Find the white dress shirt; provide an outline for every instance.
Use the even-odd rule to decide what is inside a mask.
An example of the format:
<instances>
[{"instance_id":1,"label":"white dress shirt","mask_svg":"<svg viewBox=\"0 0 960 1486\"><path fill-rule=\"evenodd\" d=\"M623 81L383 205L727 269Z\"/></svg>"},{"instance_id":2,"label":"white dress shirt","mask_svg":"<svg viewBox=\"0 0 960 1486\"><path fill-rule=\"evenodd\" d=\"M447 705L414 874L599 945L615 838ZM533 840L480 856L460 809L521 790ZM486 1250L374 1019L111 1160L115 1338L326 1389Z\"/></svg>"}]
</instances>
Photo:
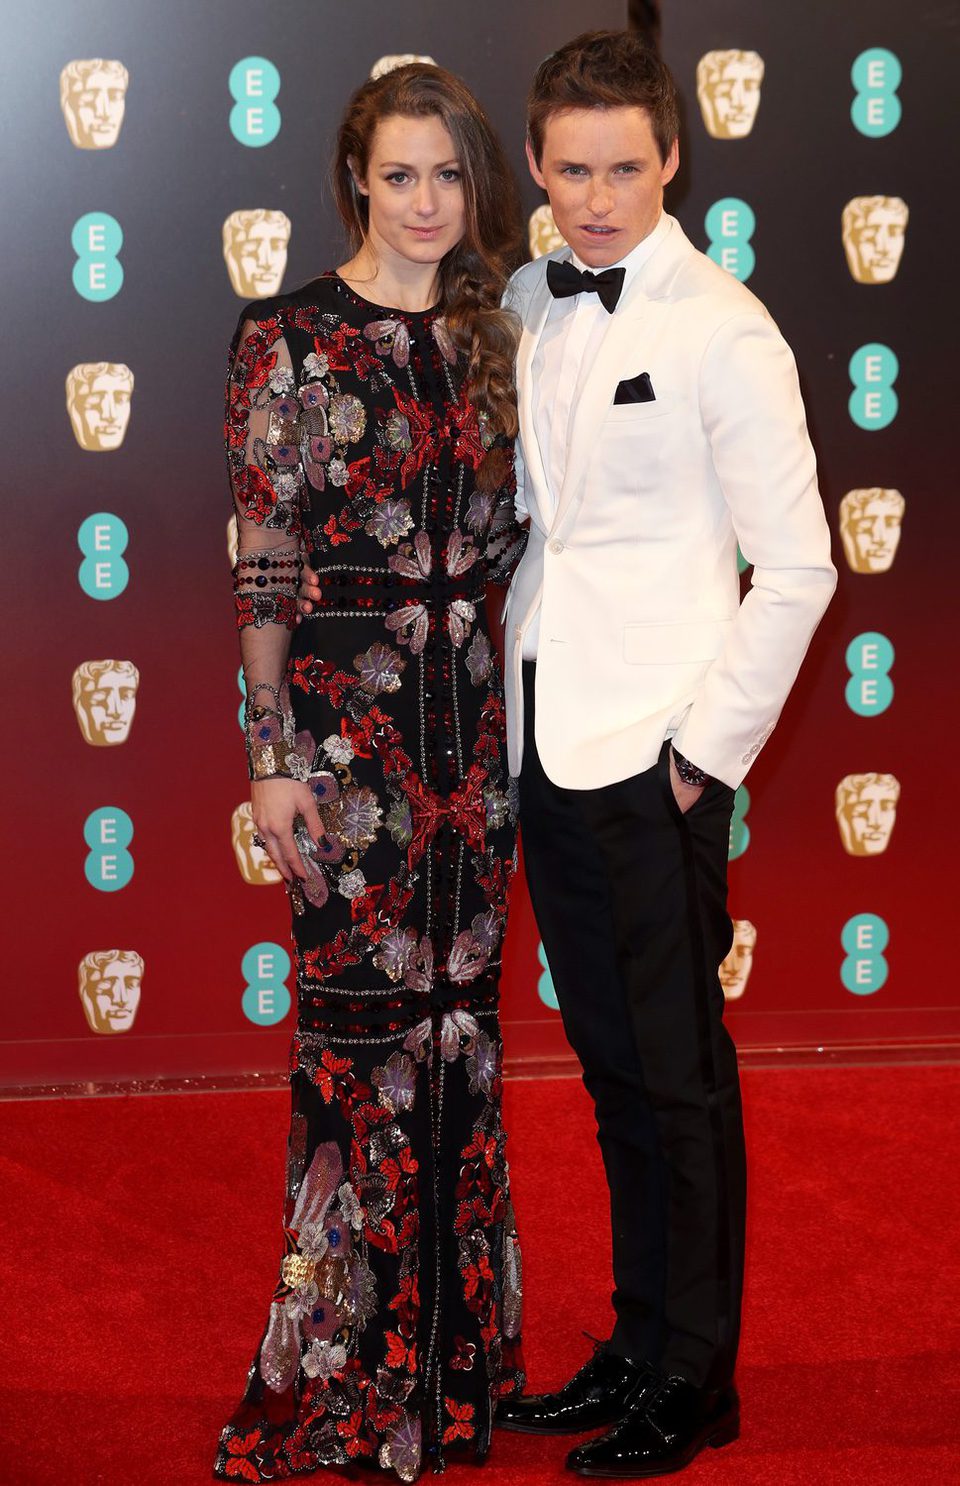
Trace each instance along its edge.
<instances>
[{"instance_id":1,"label":"white dress shirt","mask_svg":"<svg viewBox=\"0 0 960 1486\"><path fill-rule=\"evenodd\" d=\"M595 293L590 292L552 301L531 369L533 388L533 421L545 471L550 508L542 514L547 521L553 518L566 467L572 412L612 317ZM654 229L612 268L622 267L626 272L620 296L669 230L670 221L662 212ZM536 660L540 629L538 612L527 625L522 651L524 660ZM570 260L581 272L590 268L571 251Z\"/></svg>"}]
</instances>

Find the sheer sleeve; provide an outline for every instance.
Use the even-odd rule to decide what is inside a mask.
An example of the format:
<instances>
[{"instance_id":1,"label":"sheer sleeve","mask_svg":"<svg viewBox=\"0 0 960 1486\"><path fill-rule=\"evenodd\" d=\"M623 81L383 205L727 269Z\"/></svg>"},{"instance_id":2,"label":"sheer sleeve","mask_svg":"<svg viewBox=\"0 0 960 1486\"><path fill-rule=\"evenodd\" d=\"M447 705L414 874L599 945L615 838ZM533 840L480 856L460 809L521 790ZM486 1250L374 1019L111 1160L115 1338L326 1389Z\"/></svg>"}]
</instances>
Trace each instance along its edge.
<instances>
[{"instance_id":1,"label":"sheer sleeve","mask_svg":"<svg viewBox=\"0 0 960 1486\"><path fill-rule=\"evenodd\" d=\"M276 317L261 321L243 320L232 344L227 385L225 437L230 484L237 516L238 556L233 575L242 662L246 688L246 734L250 778L293 777L293 725L284 685L291 633L296 621L296 596L300 564L301 505L304 483L295 425L298 408L292 362Z\"/></svg>"},{"instance_id":2,"label":"sheer sleeve","mask_svg":"<svg viewBox=\"0 0 960 1486\"><path fill-rule=\"evenodd\" d=\"M527 529L520 524L517 507L517 474L513 449L506 443L504 447L509 459L503 481L495 492L495 503L488 531L485 555L488 583L499 585L507 584L525 549L528 535Z\"/></svg>"}]
</instances>

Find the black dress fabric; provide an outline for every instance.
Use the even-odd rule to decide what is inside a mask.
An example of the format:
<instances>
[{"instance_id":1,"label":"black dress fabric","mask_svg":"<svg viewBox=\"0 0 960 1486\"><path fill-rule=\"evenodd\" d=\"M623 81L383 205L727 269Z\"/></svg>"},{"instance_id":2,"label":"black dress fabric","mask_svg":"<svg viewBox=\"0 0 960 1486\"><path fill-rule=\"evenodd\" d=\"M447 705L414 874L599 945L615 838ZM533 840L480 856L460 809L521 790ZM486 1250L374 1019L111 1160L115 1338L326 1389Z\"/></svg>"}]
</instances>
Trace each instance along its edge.
<instances>
[{"instance_id":1,"label":"black dress fabric","mask_svg":"<svg viewBox=\"0 0 960 1486\"><path fill-rule=\"evenodd\" d=\"M502 1053L498 1015L500 954L515 859L516 797L506 771L502 680L482 609L487 582L505 580L524 545L514 514L511 451L494 448L504 478L490 494L477 487L477 470L495 442L463 392L464 369L438 312L408 314L373 305L331 273L291 295L246 307L232 346L227 396L227 451L238 522L238 617L247 688L274 687L283 701L283 732L258 751L258 778L278 771L310 784L325 830L318 848L298 829L309 878L291 890L299 1015L291 1053L292 1105L281 1273L242 1402L222 1433L214 1474L225 1479L270 1480L329 1466L377 1465L407 1481L456 1452L482 1459L489 1447L494 1402L524 1386L520 1343L521 1263L511 1206L501 1113ZM323 597L314 615L295 626L296 557L301 549L319 573Z\"/></svg>"}]
</instances>

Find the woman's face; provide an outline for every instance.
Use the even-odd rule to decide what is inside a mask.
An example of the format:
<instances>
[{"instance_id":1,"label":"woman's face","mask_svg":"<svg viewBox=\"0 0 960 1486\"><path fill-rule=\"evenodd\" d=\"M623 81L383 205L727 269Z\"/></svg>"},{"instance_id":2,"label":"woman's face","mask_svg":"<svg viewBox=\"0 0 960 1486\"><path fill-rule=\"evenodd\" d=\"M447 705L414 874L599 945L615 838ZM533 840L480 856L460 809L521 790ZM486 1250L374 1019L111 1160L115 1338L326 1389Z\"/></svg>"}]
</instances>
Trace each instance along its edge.
<instances>
[{"instance_id":1,"label":"woman's face","mask_svg":"<svg viewBox=\"0 0 960 1486\"><path fill-rule=\"evenodd\" d=\"M395 255L414 264L436 265L464 236L466 221L461 165L451 136L439 118L390 116L379 123L373 137L365 179L355 176L359 190L369 198L368 240L379 256Z\"/></svg>"}]
</instances>

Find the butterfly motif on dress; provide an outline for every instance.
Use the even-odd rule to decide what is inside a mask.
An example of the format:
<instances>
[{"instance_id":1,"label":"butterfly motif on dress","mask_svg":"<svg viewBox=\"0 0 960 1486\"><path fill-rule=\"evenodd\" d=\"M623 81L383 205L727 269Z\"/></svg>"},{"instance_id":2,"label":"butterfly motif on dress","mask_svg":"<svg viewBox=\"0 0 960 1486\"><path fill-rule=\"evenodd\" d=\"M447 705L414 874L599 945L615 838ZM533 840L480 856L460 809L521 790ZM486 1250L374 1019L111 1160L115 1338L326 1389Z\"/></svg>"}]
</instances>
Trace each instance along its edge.
<instances>
[{"instance_id":1,"label":"butterfly motif on dress","mask_svg":"<svg viewBox=\"0 0 960 1486\"><path fill-rule=\"evenodd\" d=\"M446 362L451 365L455 365L457 361L457 352L448 328L444 319L440 317L432 323L431 329L435 340Z\"/></svg>"},{"instance_id":2,"label":"butterfly motif on dress","mask_svg":"<svg viewBox=\"0 0 960 1486\"><path fill-rule=\"evenodd\" d=\"M389 355L395 365L400 369L408 366L410 354L410 339L407 327L403 322L395 319L384 319L368 323L364 328L364 337L375 344L376 351L383 356Z\"/></svg>"}]
</instances>

